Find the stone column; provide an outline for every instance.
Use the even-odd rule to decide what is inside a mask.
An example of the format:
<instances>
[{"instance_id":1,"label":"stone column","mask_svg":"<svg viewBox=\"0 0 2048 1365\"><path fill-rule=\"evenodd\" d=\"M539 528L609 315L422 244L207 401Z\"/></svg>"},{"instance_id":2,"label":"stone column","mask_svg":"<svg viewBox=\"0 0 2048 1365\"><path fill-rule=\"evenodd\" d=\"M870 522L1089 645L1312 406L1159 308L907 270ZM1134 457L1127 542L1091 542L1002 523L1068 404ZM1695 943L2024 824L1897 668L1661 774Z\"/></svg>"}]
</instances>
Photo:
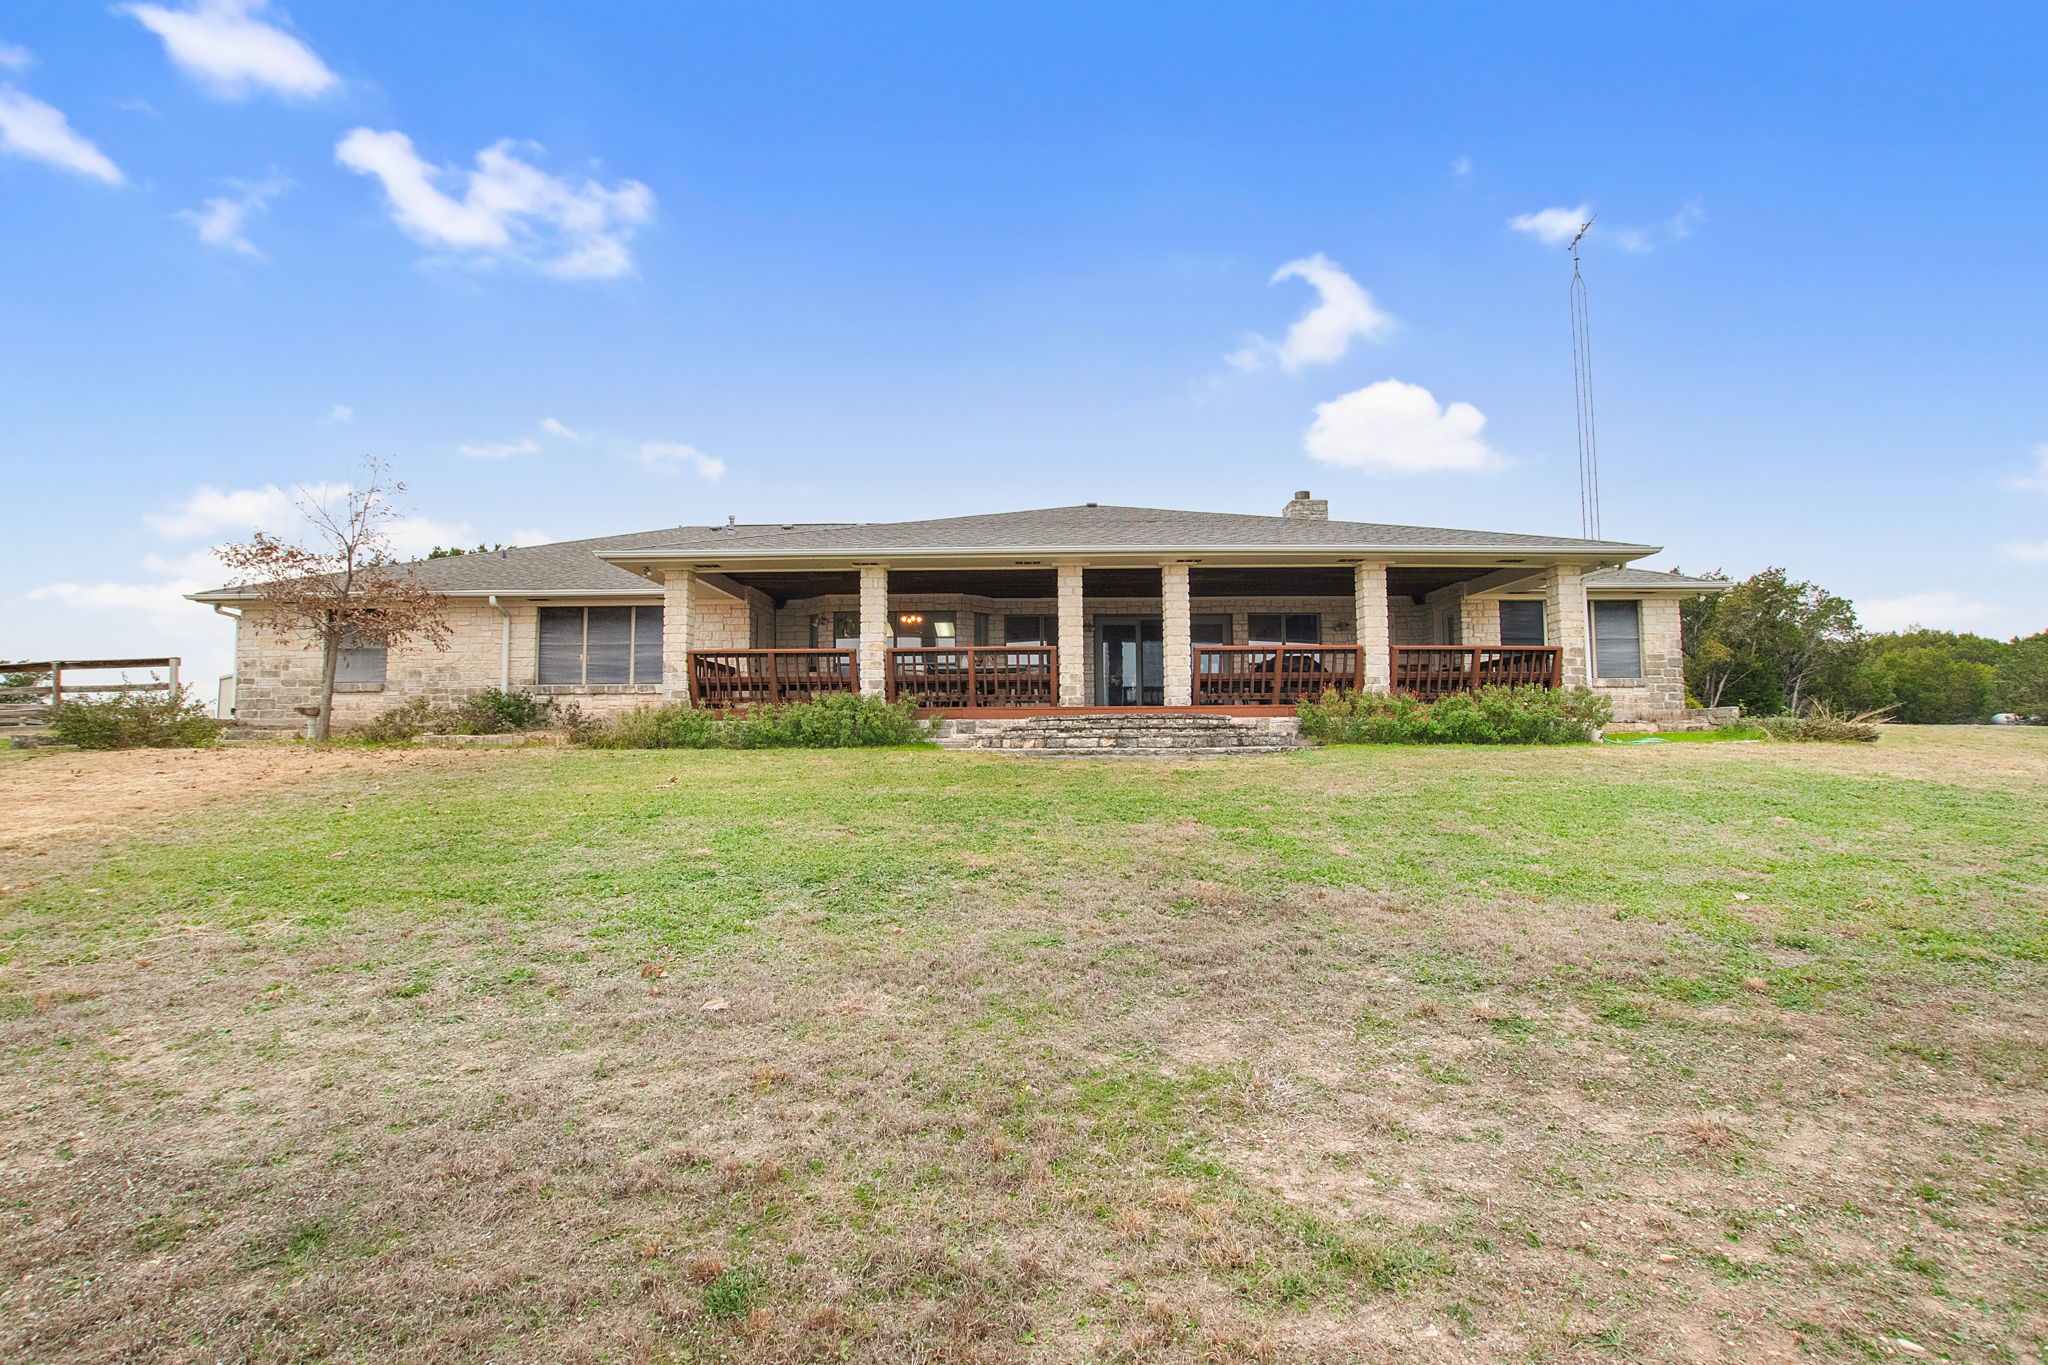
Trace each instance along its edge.
<instances>
[{"instance_id":1,"label":"stone column","mask_svg":"<svg viewBox=\"0 0 2048 1365\"><path fill-rule=\"evenodd\" d=\"M862 695L880 697L886 694L885 665L890 632L888 605L888 569L882 565L867 565L860 568L859 602L860 606L859 688Z\"/></svg>"},{"instance_id":2,"label":"stone column","mask_svg":"<svg viewBox=\"0 0 2048 1365\"><path fill-rule=\"evenodd\" d=\"M1163 621L1163 701L1168 706L1192 705L1192 648L1190 610L1190 567L1185 564L1168 563L1161 567L1161 590Z\"/></svg>"},{"instance_id":3,"label":"stone column","mask_svg":"<svg viewBox=\"0 0 2048 1365\"><path fill-rule=\"evenodd\" d=\"M1086 694L1083 571L1082 565L1061 564L1056 571L1058 678L1059 706L1078 707L1087 705Z\"/></svg>"},{"instance_id":4,"label":"stone column","mask_svg":"<svg viewBox=\"0 0 2048 1365\"><path fill-rule=\"evenodd\" d=\"M664 577L662 696L665 702L687 703L690 696L690 651L693 647L693 630L697 599L697 577L692 571L667 571Z\"/></svg>"},{"instance_id":5,"label":"stone column","mask_svg":"<svg viewBox=\"0 0 2048 1365\"><path fill-rule=\"evenodd\" d=\"M1560 564L1548 570L1544 578L1546 598L1546 633L1550 643L1562 648L1560 685L1568 687L1590 683L1589 629L1588 612L1581 567Z\"/></svg>"},{"instance_id":6,"label":"stone column","mask_svg":"<svg viewBox=\"0 0 2048 1365\"><path fill-rule=\"evenodd\" d=\"M1391 691L1391 635L1386 564L1380 563L1359 563L1354 570L1354 612L1357 643L1362 647L1365 690L1385 693Z\"/></svg>"}]
</instances>

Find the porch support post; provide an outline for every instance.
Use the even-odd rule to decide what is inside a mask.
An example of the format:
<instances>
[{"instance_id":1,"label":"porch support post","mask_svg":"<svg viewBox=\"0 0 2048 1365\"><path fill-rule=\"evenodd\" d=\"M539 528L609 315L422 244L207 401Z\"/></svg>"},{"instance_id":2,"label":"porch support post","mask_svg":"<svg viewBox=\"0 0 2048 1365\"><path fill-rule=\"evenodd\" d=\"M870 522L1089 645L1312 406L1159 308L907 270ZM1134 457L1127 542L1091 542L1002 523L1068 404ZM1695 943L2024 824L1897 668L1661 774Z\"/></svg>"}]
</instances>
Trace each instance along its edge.
<instances>
[{"instance_id":1,"label":"porch support post","mask_svg":"<svg viewBox=\"0 0 2048 1365\"><path fill-rule=\"evenodd\" d=\"M1590 682L1589 628L1588 609L1581 567L1572 565L1560 565L1549 568L1544 577L1546 600L1546 633L1551 643L1560 647L1560 685L1568 687L1585 685Z\"/></svg>"},{"instance_id":2,"label":"porch support post","mask_svg":"<svg viewBox=\"0 0 2048 1365\"><path fill-rule=\"evenodd\" d=\"M664 576L662 697L667 702L687 702L690 697L691 664L690 659L697 592L697 577L692 571L671 569Z\"/></svg>"},{"instance_id":3,"label":"porch support post","mask_svg":"<svg viewBox=\"0 0 2048 1365\"><path fill-rule=\"evenodd\" d=\"M886 695L885 665L889 634L888 605L888 568L884 565L862 565L860 569L859 595L860 613L859 690L862 695L878 697Z\"/></svg>"},{"instance_id":4,"label":"porch support post","mask_svg":"<svg viewBox=\"0 0 2048 1365\"><path fill-rule=\"evenodd\" d=\"M1190 568L1187 564L1169 563L1161 566L1163 662L1162 673L1164 705L1187 706L1192 704L1192 644L1190 610Z\"/></svg>"},{"instance_id":5,"label":"porch support post","mask_svg":"<svg viewBox=\"0 0 2048 1365\"><path fill-rule=\"evenodd\" d=\"M1078 564L1061 564L1056 569L1057 646L1058 650L1058 704L1063 707L1087 706L1085 660L1083 566Z\"/></svg>"},{"instance_id":6,"label":"porch support post","mask_svg":"<svg viewBox=\"0 0 2048 1365\"><path fill-rule=\"evenodd\" d=\"M1364 690L1385 693L1392 689L1391 635L1386 564L1377 562L1356 564L1354 574L1354 613L1356 640L1363 652L1363 686Z\"/></svg>"}]
</instances>

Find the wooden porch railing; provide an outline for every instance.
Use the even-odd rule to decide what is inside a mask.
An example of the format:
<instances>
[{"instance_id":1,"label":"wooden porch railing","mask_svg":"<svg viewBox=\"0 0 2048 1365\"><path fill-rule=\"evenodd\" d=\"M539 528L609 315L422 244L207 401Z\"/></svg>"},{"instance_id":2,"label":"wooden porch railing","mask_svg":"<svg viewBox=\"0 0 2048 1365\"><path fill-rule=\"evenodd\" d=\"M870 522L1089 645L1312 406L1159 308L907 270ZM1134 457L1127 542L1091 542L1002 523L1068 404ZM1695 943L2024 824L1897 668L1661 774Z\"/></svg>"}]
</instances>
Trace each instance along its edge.
<instances>
[{"instance_id":1,"label":"wooden porch railing","mask_svg":"<svg viewBox=\"0 0 2048 1365\"><path fill-rule=\"evenodd\" d=\"M691 696L694 705L721 708L802 700L821 695L855 692L858 681L857 651L849 649L751 649L718 651L692 651L689 656Z\"/></svg>"},{"instance_id":2,"label":"wooden porch railing","mask_svg":"<svg viewBox=\"0 0 2048 1365\"><path fill-rule=\"evenodd\" d=\"M1524 646L1393 646L1392 651L1392 690L1426 698L1473 690L1489 685L1558 687L1561 679L1561 648Z\"/></svg>"},{"instance_id":3,"label":"wooden porch railing","mask_svg":"<svg viewBox=\"0 0 2048 1365\"><path fill-rule=\"evenodd\" d=\"M1056 706L1058 701L1057 647L1008 645L904 648L887 650L885 668L887 699L911 698L918 706L939 709L968 709L998 707Z\"/></svg>"},{"instance_id":4,"label":"wooden porch railing","mask_svg":"<svg viewBox=\"0 0 2048 1365\"><path fill-rule=\"evenodd\" d=\"M1203 645L1194 648L1193 699L1195 705L1257 705L1290 706L1303 696L1314 697L1329 688L1356 690L1363 685L1363 648L1356 646L1298 645L1255 645L1221 646Z\"/></svg>"}]
</instances>

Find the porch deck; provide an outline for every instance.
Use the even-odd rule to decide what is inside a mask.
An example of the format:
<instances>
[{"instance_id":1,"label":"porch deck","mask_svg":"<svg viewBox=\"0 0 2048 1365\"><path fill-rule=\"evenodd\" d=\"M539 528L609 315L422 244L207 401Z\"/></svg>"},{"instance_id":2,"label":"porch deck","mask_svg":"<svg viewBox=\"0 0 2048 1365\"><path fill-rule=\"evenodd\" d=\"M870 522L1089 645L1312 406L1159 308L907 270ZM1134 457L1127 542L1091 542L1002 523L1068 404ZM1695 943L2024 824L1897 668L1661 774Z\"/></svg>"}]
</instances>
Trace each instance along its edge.
<instances>
[{"instance_id":1,"label":"porch deck","mask_svg":"<svg viewBox=\"0 0 2048 1365\"><path fill-rule=\"evenodd\" d=\"M885 649L882 694L890 701L908 699L930 715L974 714L993 718L1056 714L1210 713L1228 715L1268 715L1329 690L1352 691L1367 685L1365 650L1360 646L1264 645L1194 646L1189 705L1059 704L1059 651L1053 646L975 646ZM695 705L724 708L782 702L861 691L858 649L748 649L692 652L689 656L690 696ZM1559 686L1562 649L1554 646L1392 646L1388 674L1394 691L1430 698L1497 685Z\"/></svg>"}]
</instances>

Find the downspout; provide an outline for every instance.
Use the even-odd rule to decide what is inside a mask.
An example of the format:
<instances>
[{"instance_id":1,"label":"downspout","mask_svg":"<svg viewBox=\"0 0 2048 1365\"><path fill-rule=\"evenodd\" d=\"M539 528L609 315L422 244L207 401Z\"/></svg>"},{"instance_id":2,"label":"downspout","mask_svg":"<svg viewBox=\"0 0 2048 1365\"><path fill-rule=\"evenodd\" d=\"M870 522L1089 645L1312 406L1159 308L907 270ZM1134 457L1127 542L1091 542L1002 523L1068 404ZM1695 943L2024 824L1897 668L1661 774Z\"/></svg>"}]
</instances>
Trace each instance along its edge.
<instances>
[{"instance_id":1,"label":"downspout","mask_svg":"<svg viewBox=\"0 0 2048 1365\"><path fill-rule=\"evenodd\" d=\"M489 605L498 611L501 616L500 680L499 691L510 692L510 645L511 613L501 605L497 594L491 594L488 598Z\"/></svg>"},{"instance_id":2,"label":"downspout","mask_svg":"<svg viewBox=\"0 0 2048 1365\"><path fill-rule=\"evenodd\" d=\"M237 633L235 659L238 667L240 639L239 626L242 620L242 613L231 610L219 603L212 603L212 609L216 614L237 622ZM216 718L224 721L233 718L234 708L230 706L228 716L218 716L219 709L218 698L215 699ZM235 675L231 674L229 678L233 679Z\"/></svg>"}]
</instances>

